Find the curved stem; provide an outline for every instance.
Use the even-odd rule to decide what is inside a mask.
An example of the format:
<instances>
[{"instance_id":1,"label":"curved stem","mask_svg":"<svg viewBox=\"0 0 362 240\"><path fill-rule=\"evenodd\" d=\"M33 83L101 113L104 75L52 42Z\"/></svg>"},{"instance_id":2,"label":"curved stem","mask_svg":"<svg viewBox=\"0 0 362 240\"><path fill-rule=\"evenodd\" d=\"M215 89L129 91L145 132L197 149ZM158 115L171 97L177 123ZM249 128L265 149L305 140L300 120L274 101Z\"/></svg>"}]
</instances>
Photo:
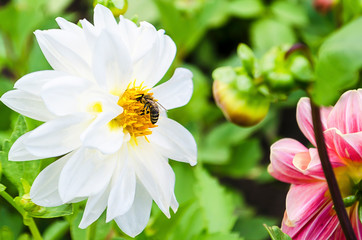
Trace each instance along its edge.
<instances>
[{"instance_id":1,"label":"curved stem","mask_svg":"<svg viewBox=\"0 0 362 240\"><path fill-rule=\"evenodd\" d=\"M322 166L332 199L333 200L334 208L338 217L341 227L347 240L357 240L356 236L353 229L349 218L347 214L339 188L333 170L333 168L330 162L326 148L323 132L320 115L320 108L311 101L311 106L314 132L317 145L318 152L321 162Z\"/></svg>"},{"instance_id":2,"label":"curved stem","mask_svg":"<svg viewBox=\"0 0 362 240\"><path fill-rule=\"evenodd\" d=\"M37 227L33 218L27 215L27 213L24 209L20 207L15 203L13 198L5 191L0 191L0 196L1 196L10 204L22 215L23 219L24 225L28 226L31 233L34 239L35 240L42 240L42 237Z\"/></svg>"}]
</instances>

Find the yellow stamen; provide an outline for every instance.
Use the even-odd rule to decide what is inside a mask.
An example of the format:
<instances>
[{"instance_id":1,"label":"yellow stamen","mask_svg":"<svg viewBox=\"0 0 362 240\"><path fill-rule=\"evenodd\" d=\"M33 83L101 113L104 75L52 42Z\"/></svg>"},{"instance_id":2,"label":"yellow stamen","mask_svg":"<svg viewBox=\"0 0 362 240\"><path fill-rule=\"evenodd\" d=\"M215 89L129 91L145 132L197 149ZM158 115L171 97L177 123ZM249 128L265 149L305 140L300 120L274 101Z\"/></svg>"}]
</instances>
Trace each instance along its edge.
<instances>
[{"instance_id":1,"label":"yellow stamen","mask_svg":"<svg viewBox=\"0 0 362 240\"><path fill-rule=\"evenodd\" d=\"M109 125L112 128L117 128L122 127L125 133L129 133L134 143L137 144L137 137L144 136L147 142L148 140L146 136L152 134L151 128L157 127L157 125L152 124L150 119L150 113L146 113L144 103L136 99L145 94L153 95L148 91L151 89L146 89L143 85L135 86L135 82L131 82L128 86L127 89L119 99L118 104L120 106L123 108L123 113L119 115L110 122Z\"/></svg>"}]
</instances>

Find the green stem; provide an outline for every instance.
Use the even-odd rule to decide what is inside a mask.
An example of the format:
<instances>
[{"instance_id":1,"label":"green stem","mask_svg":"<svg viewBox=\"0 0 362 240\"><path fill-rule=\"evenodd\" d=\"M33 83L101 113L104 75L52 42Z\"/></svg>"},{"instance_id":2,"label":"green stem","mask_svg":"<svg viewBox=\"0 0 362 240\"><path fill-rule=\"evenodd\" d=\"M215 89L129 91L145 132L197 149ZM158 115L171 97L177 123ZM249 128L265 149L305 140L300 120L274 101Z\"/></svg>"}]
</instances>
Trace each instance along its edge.
<instances>
[{"instance_id":1,"label":"green stem","mask_svg":"<svg viewBox=\"0 0 362 240\"><path fill-rule=\"evenodd\" d=\"M23 216L25 215L25 210L20 207L15 203L13 198L5 191L0 191L0 196L1 196L9 203Z\"/></svg>"},{"instance_id":2,"label":"green stem","mask_svg":"<svg viewBox=\"0 0 362 240\"><path fill-rule=\"evenodd\" d=\"M317 145L318 152L324 173L333 202L335 210L339 220L341 227L346 238L346 240L355 240L357 239L346 211L341 194L339 189L338 184L333 171L333 168L330 162L325 143L321 121L320 114L320 108L311 101L311 105L313 125L314 132Z\"/></svg>"},{"instance_id":3,"label":"green stem","mask_svg":"<svg viewBox=\"0 0 362 240\"><path fill-rule=\"evenodd\" d=\"M17 205L12 197L5 191L0 191L0 196L1 196L10 204L22 215L23 219L24 225L28 226L32 235L34 239L35 240L42 240L42 237L37 227L33 218L29 216L25 210Z\"/></svg>"}]
</instances>

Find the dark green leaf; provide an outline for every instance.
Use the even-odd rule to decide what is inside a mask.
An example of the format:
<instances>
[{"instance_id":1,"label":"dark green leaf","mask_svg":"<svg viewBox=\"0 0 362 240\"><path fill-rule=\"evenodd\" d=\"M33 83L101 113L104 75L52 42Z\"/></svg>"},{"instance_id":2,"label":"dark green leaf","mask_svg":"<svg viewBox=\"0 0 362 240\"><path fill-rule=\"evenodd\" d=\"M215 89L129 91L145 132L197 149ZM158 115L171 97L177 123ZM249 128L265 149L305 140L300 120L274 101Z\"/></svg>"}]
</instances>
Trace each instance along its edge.
<instances>
[{"instance_id":1,"label":"dark green leaf","mask_svg":"<svg viewBox=\"0 0 362 240\"><path fill-rule=\"evenodd\" d=\"M270 227L265 224L264 225L264 226L268 232L272 240L292 240L287 234L283 233L279 227L275 226Z\"/></svg>"},{"instance_id":2,"label":"dark green leaf","mask_svg":"<svg viewBox=\"0 0 362 240\"><path fill-rule=\"evenodd\" d=\"M57 240L64 239L64 235L68 232L69 227L69 223L66 221L57 221L53 223L45 230L45 231L43 234L43 239L46 240Z\"/></svg>"},{"instance_id":3,"label":"dark green leaf","mask_svg":"<svg viewBox=\"0 0 362 240\"><path fill-rule=\"evenodd\" d=\"M331 105L336 101L343 91L355 87L359 78L358 73L362 66L362 30L362 17L361 17L345 26L328 38L320 48L318 60L316 63L316 83L312 95L315 102L322 105Z\"/></svg>"}]
</instances>

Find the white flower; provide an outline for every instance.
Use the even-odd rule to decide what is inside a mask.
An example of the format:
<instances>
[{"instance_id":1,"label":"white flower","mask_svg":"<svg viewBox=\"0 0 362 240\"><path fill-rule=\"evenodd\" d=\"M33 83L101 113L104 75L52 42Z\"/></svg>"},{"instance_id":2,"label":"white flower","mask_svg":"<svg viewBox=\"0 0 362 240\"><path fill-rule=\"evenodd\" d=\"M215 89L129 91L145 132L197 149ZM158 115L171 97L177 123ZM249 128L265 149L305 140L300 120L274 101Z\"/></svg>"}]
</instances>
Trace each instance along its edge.
<instances>
[{"instance_id":1,"label":"white flower","mask_svg":"<svg viewBox=\"0 0 362 240\"><path fill-rule=\"evenodd\" d=\"M1 97L1 101L12 109L28 117L45 122L41 126L19 138L12 147L8 158L13 161L24 161L59 156L63 156L43 170L34 181L30 194L32 201L38 205L51 207L88 199L82 220L79 227L84 228L99 218L102 212L107 208L107 221L114 219L122 230L130 236L138 235L145 227L149 219L153 199L166 216L170 218L169 207L176 211L178 206L174 193L175 176L167 158L195 165L197 152L194 138L184 127L167 117L165 110L171 109L185 105L191 97L193 89L192 74L188 69L178 68L170 80L158 86L153 87L162 78L174 59L176 48L174 42L161 30L157 31L151 24L142 21L139 27L131 21L123 18L117 23L109 9L97 4L94 16L94 26L86 20L81 20L82 28L61 18L56 19L61 29L55 29L35 32L40 47L53 70L30 73L17 81L15 85L16 90L9 91ZM155 113L147 113L158 109L159 116ZM154 125L150 120L158 120ZM145 94L151 97L145 100Z\"/></svg>"}]
</instances>

